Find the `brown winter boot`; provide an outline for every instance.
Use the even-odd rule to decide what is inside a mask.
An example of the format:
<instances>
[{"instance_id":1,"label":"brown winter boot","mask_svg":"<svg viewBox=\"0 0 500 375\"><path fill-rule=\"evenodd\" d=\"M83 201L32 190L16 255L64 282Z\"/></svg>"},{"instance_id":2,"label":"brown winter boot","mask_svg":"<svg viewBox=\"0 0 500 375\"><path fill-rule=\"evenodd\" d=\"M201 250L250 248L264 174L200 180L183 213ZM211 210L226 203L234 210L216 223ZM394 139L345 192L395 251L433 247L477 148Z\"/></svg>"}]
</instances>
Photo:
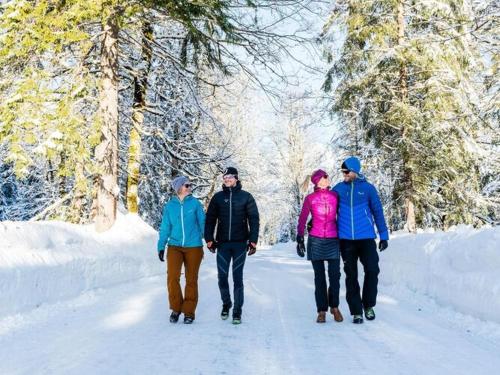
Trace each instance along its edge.
<instances>
[{"instance_id":1,"label":"brown winter boot","mask_svg":"<svg viewBox=\"0 0 500 375\"><path fill-rule=\"evenodd\" d=\"M318 315L317 319L317 323L325 323L326 321L326 312L319 312Z\"/></svg>"},{"instance_id":2,"label":"brown winter boot","mask_svg":"<svg viewBox=\"0 0 500 375\"><path fill-rule=\"evenodd\" d=\"M333 316L335 321L337 322L341 322L343 321L343 317L338 307L332 307L330 310Z\"/></svg>"}]
</instances>

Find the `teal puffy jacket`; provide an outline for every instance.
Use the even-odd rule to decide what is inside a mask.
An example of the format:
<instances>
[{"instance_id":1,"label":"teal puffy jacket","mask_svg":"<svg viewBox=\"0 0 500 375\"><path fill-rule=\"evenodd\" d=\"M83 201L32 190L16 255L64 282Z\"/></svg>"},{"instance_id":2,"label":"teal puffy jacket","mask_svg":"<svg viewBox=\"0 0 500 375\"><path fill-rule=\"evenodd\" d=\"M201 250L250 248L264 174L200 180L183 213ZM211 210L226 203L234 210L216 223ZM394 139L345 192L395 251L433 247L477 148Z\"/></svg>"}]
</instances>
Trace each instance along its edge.
<instances>
[{"instance_id":1,"label":"teal puffy jacket","mask_svg":"<svg viewBox=\"0 0 500 375\"><path fill-rule=\"evenodd\" d=\"M163 214L159 234L159 238L157 247L158 251L165 250L166 245L171 245L185 247L195 247L202 246L202 239L205 222L205 214L201 203L191 195L187 195L182 202L175 196L166 203L163 210Z\"/></svg>"}]
</instances>

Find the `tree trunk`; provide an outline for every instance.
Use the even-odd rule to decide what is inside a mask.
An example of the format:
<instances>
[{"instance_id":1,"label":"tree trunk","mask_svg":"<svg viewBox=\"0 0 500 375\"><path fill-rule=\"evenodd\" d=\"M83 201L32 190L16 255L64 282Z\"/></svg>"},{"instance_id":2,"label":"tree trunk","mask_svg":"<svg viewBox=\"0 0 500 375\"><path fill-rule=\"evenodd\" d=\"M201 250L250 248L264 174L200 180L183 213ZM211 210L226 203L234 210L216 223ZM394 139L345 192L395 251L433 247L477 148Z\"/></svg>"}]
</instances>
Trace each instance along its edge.
<instances>
[{"instance_id":1,"label":"tree trunk","mask_svg":"<svg viewBox=\"0 0 500 375\"><path fill-rule=\"evenodd\" d=\"M180 151L179 145L180 143L180 126L179 124L176 120L173 124L173 137L171 141L176 155L181 152ZM170 174L171 179L173 179L179 175L181 164L180 160L176 156L172 156L171 165L171 176Z\"/></svg>"},{"instance_id":2,"label":"tree trunk","mask_svg":"<svg viewBox=\"0 0 500 375\"><path fill-rule=\"evenodd\" d=\"M415 206L413 200L413 194L412 171L409 166L411 156L407 146L408 128L407 124L403 124L402 135L403 144L402 157L402 167L403 171L402 180L402 188L400 192L404 196L405 212L405 217L406 221L405 228L411 232L416 232L416 227ZM408 103L408 87L407 83L408 79L408 69L405 62L401 62L399 73L399 87L400 99L402 103ZM401 49L405 42L404 0L399 0L397 8L398 40L398 45Z\"/></svg>"},{"instance_id":3,"label":"tree trunk","mask_svg":"<svg viewBox=\"0 0 500 375\"><path fill-rule=\"evenodd\" d=\"M406 197L405 202L405 206L406 220L405 229L411 232L415 233L416 231L415 209L412 199L407 198Z\"/></svg>"},{"instance_id":4,"label":"tree trunk","mask_svg":"<svg viewBox=\"0 0 500 375\"><path fill-rule=\"evenodd\" d=\"M112 13L107 19L104 29L100 64L102 76L99 109L99 113L101 124L101 143L96 147L95 154L99 170L97 178L97 197L95 225L97 231L101 232L110 228L116 220L117 203L119 195L117 159L118 153L118 35L119 27L116 13Z\"/></svg>"},{"instance_id":5,"label":"tree trunk","mask_svg":"<svg viewBox=\"0 0 500 375\"><path fill-rule=\"evenodd\" d=\"M132 127L130 133L130 140L128 154L127 206L129 212L133 213L137 213L139 209L138 191L138 187L140 176L141 154L141 144L142 140L141 136L144 120L144 111L146 104L146 96L148 75L151 67L152 54L150 44L153 34L153 30L149 22L145 21L142 28L142 60L146 64L144 69L140 69L134 80L134 99L132 119Z\"/></svg>"}]
</instances>

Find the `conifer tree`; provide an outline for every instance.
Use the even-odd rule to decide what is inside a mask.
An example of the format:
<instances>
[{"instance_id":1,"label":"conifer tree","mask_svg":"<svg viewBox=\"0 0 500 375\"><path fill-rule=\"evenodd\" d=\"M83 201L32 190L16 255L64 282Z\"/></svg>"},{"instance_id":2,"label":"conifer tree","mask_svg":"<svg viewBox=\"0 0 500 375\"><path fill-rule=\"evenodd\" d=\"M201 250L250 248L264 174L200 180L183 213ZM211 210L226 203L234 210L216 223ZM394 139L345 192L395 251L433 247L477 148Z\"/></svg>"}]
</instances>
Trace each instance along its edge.
<instances>
[{"instance_id":1,"label":"conifer tree","mask_svg":"<svg viewBox=\"0 0 500 375\"><path fill-rule=\"evenodd\" d=\"M469 33L473 16L467 2L455 0L416 1L390 0L346 0L338 1L325 28L324 38L334 37L333 25L340 26L344 37L339 55L331 57L333 63L324 85L325 89L333 92L332 110L342 121L346 135L357 136L356 128L362 135L362 141L380 152L383 163L380 167L395 178L392 196L391 224L395 229L403 225L412 232L418 227L435 225L443 227L458 223L473 223L483 209L479 187L477 134L481 126L478 116L478 100L481 89L476 83L475 71L481 66L477 56L477 48Z\"/></svg>"},{"instance_id":2,"label":"conifer tree","mask_svg":"<svg viewBox=\"0 0 500 375\"><path fill-rule=\"evenodd\" d=\"M251 49L254 36L236 25L234 5L255 7L251 2L232 2L224 0L196 1L151 0L133 1L101 0L89 3L81 0L45 0L34 2L22 0L13 0L4 5L0 20L0 28L4 30L0 52L0 70L4 78L1 83L2 92L0 142L5 142L10 149L6 161L14 164L17 175L23 177L29 175L29 168L35 164L34 149L45 159L51 159L61 180L70 179L74 206L81 207L82 196L92 197L97 230L107 230L115 220L119 192L118 183L119 93L119 39L130 23L147 10L152 10L181 25L186 32L184 53L178 59L181 66L189 56L196 62L227 72L224 59L233 55L225 45L240 43ZM135 165L132 180L137 170Z\"/></svg>"}]
</instances>

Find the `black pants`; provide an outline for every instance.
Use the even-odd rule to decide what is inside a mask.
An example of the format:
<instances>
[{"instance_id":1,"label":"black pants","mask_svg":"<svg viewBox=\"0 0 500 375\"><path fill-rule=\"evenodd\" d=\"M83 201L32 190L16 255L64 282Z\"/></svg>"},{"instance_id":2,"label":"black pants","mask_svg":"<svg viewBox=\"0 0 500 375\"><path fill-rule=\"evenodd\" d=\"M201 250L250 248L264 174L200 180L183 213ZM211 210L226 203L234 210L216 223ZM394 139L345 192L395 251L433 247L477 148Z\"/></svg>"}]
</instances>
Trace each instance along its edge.
<instances>
[{"instance_id":1,"label":"black pants","mask_svg":"<svg viewBox=\"0 0 500 375\"><path fill-rule=\"evenodd\" d=\"M365 239L363 240L340 240L340 245L341 253L344 264L344 269L346 277L346 297L349 307L351 315L361 315L363 308L372 307L376 305L377 291L379 268L379 257L377 251L375 239ZM358 258L364 268L364 278L362 296L360 294L360 287L358 281L358 270L357 266Z\"/></svg>"},{"instance_id":2,"label":"black pants","mask_svg":"<svg viewBox=\"0 0 500 375\"><path fill-rule=\"evenodd\" d=\"M229 284L228 280L230 263L232 259L232 275L234 287L234 304L233 313L241 314L244 298L243 270L246 258L246 243L234 242L232 243L222 243L218 245L217 254L218 284L223 304L232 306Z\"/></svg>"},{"instance_id":3,"label":"black pants","mask_svg":"<svg viewBox=\"0 0 500 375\"><path fill-rule=\"evenodd\" d=\"M328 306L333 307L338 307L339 303L340 275L340 259L332 259L328 260L317 260L311 261L314 270L315 278L315 298L318 312L328 310ZM327 289L327 285L325 273L325 262L328 262L328 274L330 286Z\"/></svg>"}]
</instances>

